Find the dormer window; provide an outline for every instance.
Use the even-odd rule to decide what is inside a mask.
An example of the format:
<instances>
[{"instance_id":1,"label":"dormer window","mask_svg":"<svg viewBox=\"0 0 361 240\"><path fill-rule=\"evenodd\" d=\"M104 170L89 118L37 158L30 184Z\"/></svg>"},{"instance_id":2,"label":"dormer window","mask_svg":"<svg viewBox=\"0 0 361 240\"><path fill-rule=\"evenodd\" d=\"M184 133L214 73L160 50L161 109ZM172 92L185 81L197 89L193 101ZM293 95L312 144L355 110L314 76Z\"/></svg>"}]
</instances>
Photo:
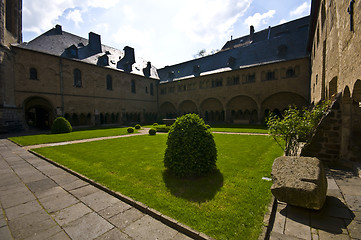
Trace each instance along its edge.
<instances>
[{"instance_id":1,"label":"dormer window","mask_svg":"<svg viewBox=\"0 0 361 240\"><path fill-rule=\"evenodd\" d=\"M98 60L97 64L101 66L108 66L109 64L109 58L107 54L105 54L103 55L98 58Z\"/></svg>"},{"instance_id":2,"label":"dormer window","mask_svg":"<svg viewBox=\"0 0 361 240\"><path fill-rule=\"evenodd\" d=\"M168 73L168 77L169 79L173 79L174 77L174 71L169 71Z\"/></svg>"},{"instance_id":3,"label":"dormer window","mask_svg":"<svg viewBox=\"0 0 361 240\"><path fill-rule=\"evenodd\" d=\"M231 57L228 58L228 60L227 64L229 67L233 67L235 64L236 59L235 58L231 56Z\"/></svg>"},{"instance_id":4,"label":"dormer window","mask_svg":"<svg viewBox=\"0 0 361 240\"><path fill-rule=\"evenodd\" d=\"M74 45L73 45L68 48L67 49L68 55L73 58L78 58L78 48Z\"/></svg>"}]
</instances>

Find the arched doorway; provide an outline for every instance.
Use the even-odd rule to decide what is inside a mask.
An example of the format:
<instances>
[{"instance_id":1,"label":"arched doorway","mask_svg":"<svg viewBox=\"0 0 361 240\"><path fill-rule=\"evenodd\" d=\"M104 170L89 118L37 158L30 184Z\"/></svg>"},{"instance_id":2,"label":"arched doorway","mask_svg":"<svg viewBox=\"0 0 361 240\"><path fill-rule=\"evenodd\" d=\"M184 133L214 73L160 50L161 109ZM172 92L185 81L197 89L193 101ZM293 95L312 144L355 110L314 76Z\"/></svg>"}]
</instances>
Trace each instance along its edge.
<instances>
[{"instance_id":1,"label":"arched doorway","mask_svg":"<svg viewBox=\"0 0 361 240\"><path fill-rule=\"evenodd\" d=\"M52 112L53 107L49 101L41 97L32 97L30 98L29 98L24 101L25 113L25 117L27 124L31 127L33 127L41 129L49 129L52 123L53 117L53 110Z\"/></svg>"}]
</instances>

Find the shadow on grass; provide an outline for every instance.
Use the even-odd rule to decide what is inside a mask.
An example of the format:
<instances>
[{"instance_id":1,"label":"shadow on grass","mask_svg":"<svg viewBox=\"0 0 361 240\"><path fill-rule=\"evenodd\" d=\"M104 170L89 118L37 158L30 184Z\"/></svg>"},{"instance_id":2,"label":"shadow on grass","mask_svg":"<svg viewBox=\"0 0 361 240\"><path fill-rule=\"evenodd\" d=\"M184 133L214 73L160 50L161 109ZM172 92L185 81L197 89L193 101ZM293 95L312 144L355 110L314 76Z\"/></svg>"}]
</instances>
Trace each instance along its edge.
<instances>
[{"instance_id":1,"label":"shadow on grass","mask_svg":"<svg viewBox=\"0 0 361 240\"><path fill-rule=\"evenodd\" d=\"M185 178L180 178L174 175L167 170L163 171L163 181L165 182L166 186L170 191L172 195L194 202L198 202L199 203L207 201L213 199L216 194L221 188L223 185L223 175L218 169L206 176L199 177Z\"/></svg>"}]
</instances>

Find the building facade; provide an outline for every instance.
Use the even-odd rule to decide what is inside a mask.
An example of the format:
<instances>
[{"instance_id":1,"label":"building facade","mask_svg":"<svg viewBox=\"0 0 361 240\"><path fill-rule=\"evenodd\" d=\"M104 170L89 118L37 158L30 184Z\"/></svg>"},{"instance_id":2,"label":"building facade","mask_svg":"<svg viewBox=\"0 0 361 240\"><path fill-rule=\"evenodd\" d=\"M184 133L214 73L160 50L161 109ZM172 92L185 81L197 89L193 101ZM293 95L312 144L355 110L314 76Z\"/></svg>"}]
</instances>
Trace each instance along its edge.
<instances>
[{"instance_id":1,"label":"building facade","mask_svg":"<svg viewBox=\"0 0 361 240\"><path fill-rule=\"evenodd\" d=\"M197 113L208 122L220 122L250 124L261 124L270 110L279 114L290 105L295 105L301 108L308 105L309 99L309 86L310 68L307 47L307 41L309 21L309 16L296 20L257 32L250 26L250 35L228 41L218 53L160 69L158 71L160 79L159 90L159 107L160 115L164 117L172 117L191 112Z\"/></svg>"},{"instance_id":2,"label":"building facade","mask_svg":"<svg viewBox=\"0 0 361 240\"><path fill-rule=\"evenodd\" d=\"M339 93L337 102L339 117L330 116L332 122L338 122L333 125L333 129L329 129L331 124L326 124L322 138L318 140L318 144L324 142L322 149L324 150L321 158L329 159L333 157L335 159L350 159L361 162L361 69L358 67L361 63L361 14L360 16L361 5L360 1L313 0L312 2L310 31L308 47L310 52L312 71L310 82L310 89L311 103L316 104L322 100L329 99ZM314 155L319 156L321 151L319 151Z\"/></svg>"}]
</instances>

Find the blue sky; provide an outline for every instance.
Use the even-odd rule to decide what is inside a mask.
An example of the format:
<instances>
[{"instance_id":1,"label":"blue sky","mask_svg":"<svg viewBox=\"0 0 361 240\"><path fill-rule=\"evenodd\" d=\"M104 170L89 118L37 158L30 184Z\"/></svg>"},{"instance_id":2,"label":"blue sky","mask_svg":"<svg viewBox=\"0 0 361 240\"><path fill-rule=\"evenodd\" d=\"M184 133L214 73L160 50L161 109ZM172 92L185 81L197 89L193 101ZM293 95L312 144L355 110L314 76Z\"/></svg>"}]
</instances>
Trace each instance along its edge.
<instances>
[{"instance_id":1,"label":"blue sky","mask_svg":"<svg viewBox=\"0 0 361 240\"><path fill-rule=\"evenodd\" d=\"M58 0L54 1L42 0L23 0L23 41L27 42L58 24L62 25L64 31L87 38L90 31L100 34L102 43L115 48L122 49L126 46L135 47L135 54L149 61L158 68L178 63L192 59L194 55L202 49L209 51L221 48L231 37L236 38L249 34L249 26L253 24L257 31L308 15L310 11L310 0L197 0Z\"/></svg>"}]
</instances>

